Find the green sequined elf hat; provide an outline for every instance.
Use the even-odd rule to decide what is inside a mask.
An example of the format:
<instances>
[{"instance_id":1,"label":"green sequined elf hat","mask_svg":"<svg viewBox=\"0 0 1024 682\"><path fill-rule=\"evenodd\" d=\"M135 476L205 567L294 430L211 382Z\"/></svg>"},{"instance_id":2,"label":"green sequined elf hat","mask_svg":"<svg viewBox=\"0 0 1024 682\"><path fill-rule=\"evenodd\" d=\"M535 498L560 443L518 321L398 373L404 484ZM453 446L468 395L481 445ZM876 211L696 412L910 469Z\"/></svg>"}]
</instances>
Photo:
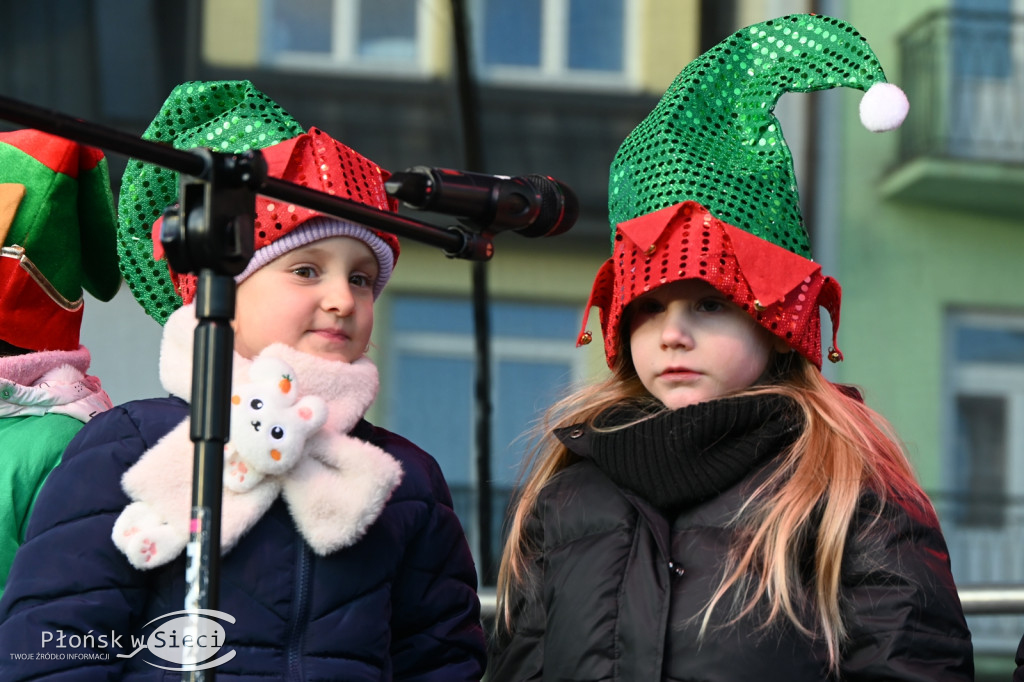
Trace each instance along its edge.
<instances>
[{"instance_id":1,"label":"green sequined elf hat","mask_svg":"<svg viewBox=\"0 0 1024 682\"><path fill-rule=\"evenodd\" d=\"M828 357L835 363L843 358L835 346L841 296L840 286L810 259L810 249L802 218L792 158L772 109L784 92L809 92L843 86L866 91L860 106L861 122L875 133L900 126L910 107L901 89L887 83L881 66L865 39L845 21L820 15L790 15L741 29L687 65L669 87L654 110L624 140L610 165L609 216L612 229L612 257L599 268L587 307L599 306L608 364L614 366L623 311L634 298L663 284L694 277L706 281L727 295L759 323L821 368L820 306L827 308L833 323L833 344ZM583 330L578 344L590 343L591 333Z\"/></svg>"},{"instance_id":2,"label":"green sequined elf hat","mask_svg":"<svg viewBox=\"0 0 1024 682\"><path fill-rule=\"evenodd\" d=\"M268 175L386 211L397 211L397 203L388 197L383 186L388 172L315 127L305 132L300 124L249 81L186 82L174 88L142 138L171 144L178 149L205 147L224 153L240 153L253 149L262 150ZM119 206L118 249L121 270L134 296L148 314L163 325L169 315L195 296L196 276L174 272L168 268L157 238L163 209L177 201L178 173L133 159L123 174ZM375 297L386 282L400 250L396 236L330 217L301 206L288 205L259 194L255 202L254 253L247 270L235 278L238 282L260 266L291 249L327 236L349 236L365 241L377 258L381 268L374 289Z\"/></svg>"},{"instance_id":3,"label":"green sequined elf hat","mask_svg":"<svg viewBox=\"0 0 1024 682\"><path fill-rule=\"evenodd\" d=\"M116 220L107 161L102 151L39 130L23 129L0 134L0 293L0 341L28 351L78 350L84 305L83 289L103 302L112 299L122 283L115 251Z\"/></svg>"}]
</instances>

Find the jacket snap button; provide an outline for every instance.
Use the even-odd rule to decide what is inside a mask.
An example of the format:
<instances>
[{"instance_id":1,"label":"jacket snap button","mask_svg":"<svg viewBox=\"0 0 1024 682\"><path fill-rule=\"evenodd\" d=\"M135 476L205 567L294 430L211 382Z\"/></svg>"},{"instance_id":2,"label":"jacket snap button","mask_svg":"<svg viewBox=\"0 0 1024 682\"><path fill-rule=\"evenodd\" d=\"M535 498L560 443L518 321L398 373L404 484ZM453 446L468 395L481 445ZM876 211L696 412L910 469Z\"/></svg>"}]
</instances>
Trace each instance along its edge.
<instances>
[{"instance_id":1,"label":"jacket snap button","mask_svg":"<svg viewBox=\"0 0 1024 682\"><path fill-rule=\"evenodd\" d=\"M667 566L674 572L676 576L684 576L685 570L674 562L670 561Z\"/></svg>"},{"instance_id":2,"label":"jacket snap button","mask_svg":"<svg viewBox=\"0 0 1024 682\"><path fill-rule=\"evenodd\" d=\"M576 427L569 433L569 437L573 439L577 439L581 437L584 433L584 429L580 427Z\"/></svg>"}]
</instances>

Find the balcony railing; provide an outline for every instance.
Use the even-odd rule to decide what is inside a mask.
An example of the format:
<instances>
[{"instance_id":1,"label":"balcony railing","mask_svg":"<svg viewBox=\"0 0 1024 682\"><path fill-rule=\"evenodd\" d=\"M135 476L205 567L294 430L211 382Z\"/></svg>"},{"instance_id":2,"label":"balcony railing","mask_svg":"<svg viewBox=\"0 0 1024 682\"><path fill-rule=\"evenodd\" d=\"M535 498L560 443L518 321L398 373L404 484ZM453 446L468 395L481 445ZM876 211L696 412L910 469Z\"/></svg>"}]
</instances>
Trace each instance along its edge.
<instances>
[{"instance_id":1,"label":"balcony railing","mask_svg":"<svg viewBox=\"0 0 1024 682\"><path fill-rule=\"evenodd\" d=\"M984 494L944 493L932 492L931 497L941 518L951 560L953 575L961 592L961 596L977 649L982 652L1001 653L1014 650L1024 634L1024 542L1024 496L1002 494L993 490Z\"/></svg>"},{"instance_id":2,"label":"balcony railing","mask_svg":"<svg viewBox=\"0 0 1024 682\"><path fill-rule=\"evenodd\" d=\"M930 14L900 37L901 67L900 82L912 104L912 114L902 129L900 152L901 162L920 156L996 161L1024 164L1024 18L1004 14L961 11L943 11Z\"/></svg>"},{"instance_id":3,"label":"balcony railing","mask_svg":"<svg viewBox=\"0 0 1024 682\"><path fill-rule=\"evenodd\" d=\"M899 37L901 59L899 76L893 79L906 91L911 104L910 113L900 130L898 156L882 184L882 195L895 199L944 205L967 211L1017 218L1024 212L1024 16L947 9L929 13Z\"/></svg>"}]
</instances>

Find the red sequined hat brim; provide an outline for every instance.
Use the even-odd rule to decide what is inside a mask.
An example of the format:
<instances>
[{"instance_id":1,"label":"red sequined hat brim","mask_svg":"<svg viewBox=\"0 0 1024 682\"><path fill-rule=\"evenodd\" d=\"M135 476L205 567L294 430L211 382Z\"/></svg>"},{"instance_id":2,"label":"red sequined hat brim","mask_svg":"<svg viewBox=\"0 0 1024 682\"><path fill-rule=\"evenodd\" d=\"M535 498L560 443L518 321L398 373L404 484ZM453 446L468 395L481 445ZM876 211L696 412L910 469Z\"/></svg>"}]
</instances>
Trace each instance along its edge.
<instances>
[{"instance_id":1,"label":"red sequined hat brim","mask_svg":"<svg viewBox=\"0 0 1024 682\"><path fill-rule=\"evenodd\" d=\"M612 257L601 266L595 279L587 307L599 307L608 366L614 366L624 310L634 299L662 285L685 279L699 279L707 282L726 295L759 324L820 368L822 359L819 306L825 306L831 317L834 343L838 328L841 291L836 280L822 275L820 265L718 219L698 202L686 201L619 224L617 228ZM585 314L580 342L587 342L587 318ZM832 359L841 359L841 354L832 348Z\"/></svg>"},{"instance_id":2,"label":"red sequined hat brim","mask_svg":"<svg viewBox=\"0 0 1024 682\"><path fill-rule=\"evenodd\" d=\"M263 149L262 153L267 165L268 176L280 179L365 205L383 212L397 212L397 202L386 194L384 182L391 174L376 164L313 126L307 133ZM254 252L292 231L309 219L325 215L315 210L258 195L256 200L254 234ZM186 305L195 298L196 275L172 273L171 277L177 291ZM391 248L396 263L400 252L399 240L394 234L376 230L370 230ZM154 250L154 258L158 259L163 255ZM160 241L154 238L154 249Z\"/></svg>"}]
</instances>

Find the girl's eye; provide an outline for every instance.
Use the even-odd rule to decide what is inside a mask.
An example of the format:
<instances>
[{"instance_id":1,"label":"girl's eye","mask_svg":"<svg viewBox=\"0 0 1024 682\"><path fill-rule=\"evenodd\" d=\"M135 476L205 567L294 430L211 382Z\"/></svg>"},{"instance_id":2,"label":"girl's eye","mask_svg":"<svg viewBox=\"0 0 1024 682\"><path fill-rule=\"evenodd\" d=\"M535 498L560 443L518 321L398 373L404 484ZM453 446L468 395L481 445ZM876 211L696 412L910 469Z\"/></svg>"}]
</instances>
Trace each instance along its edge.
<instances>
[{"instance_id":1,"label":"girl's eye","mask_svg":"<svg viewBox=\"0 0 1024 682\"><path fill-rule=\"evenodd\" d=\"M664 305L658 300L652 297L644 298L638 300L636 305L637 313L643 315L649 315L656 314L664 310Z\"/></svg>"},{"instance_id":2,"label":"girl's eye","mask_svg":"<svg viewBox=\"0 0 1024 682\"><path fill-rule=\"evenodd\" d=\"M293 274L294 274L302 278L311 278L316 276L316 270L311 266L298 266L292 270Z\"/></svg>"},{"instance_id":3,"label":"girl's eye","mask_svg":"<svg viewBox=\"0 0 1024 682\"><path fill-rule=\"evenodd\" d=\"M353 286L369 288L374 284L369 276L359 273L355 273L350 276L349 281Z\"/></svg>"},{"instance_id":4,"label":"girl's eye","mask_svg":"<svg viewBox=\"0 0 1024 682\"><path fill-rule=\"evenodd\" d=\"M726 306L724 302L714 299L703 299L698 304L698 310L705 312L718 312L724 310Z\"/></svg>"}]
</instances>

